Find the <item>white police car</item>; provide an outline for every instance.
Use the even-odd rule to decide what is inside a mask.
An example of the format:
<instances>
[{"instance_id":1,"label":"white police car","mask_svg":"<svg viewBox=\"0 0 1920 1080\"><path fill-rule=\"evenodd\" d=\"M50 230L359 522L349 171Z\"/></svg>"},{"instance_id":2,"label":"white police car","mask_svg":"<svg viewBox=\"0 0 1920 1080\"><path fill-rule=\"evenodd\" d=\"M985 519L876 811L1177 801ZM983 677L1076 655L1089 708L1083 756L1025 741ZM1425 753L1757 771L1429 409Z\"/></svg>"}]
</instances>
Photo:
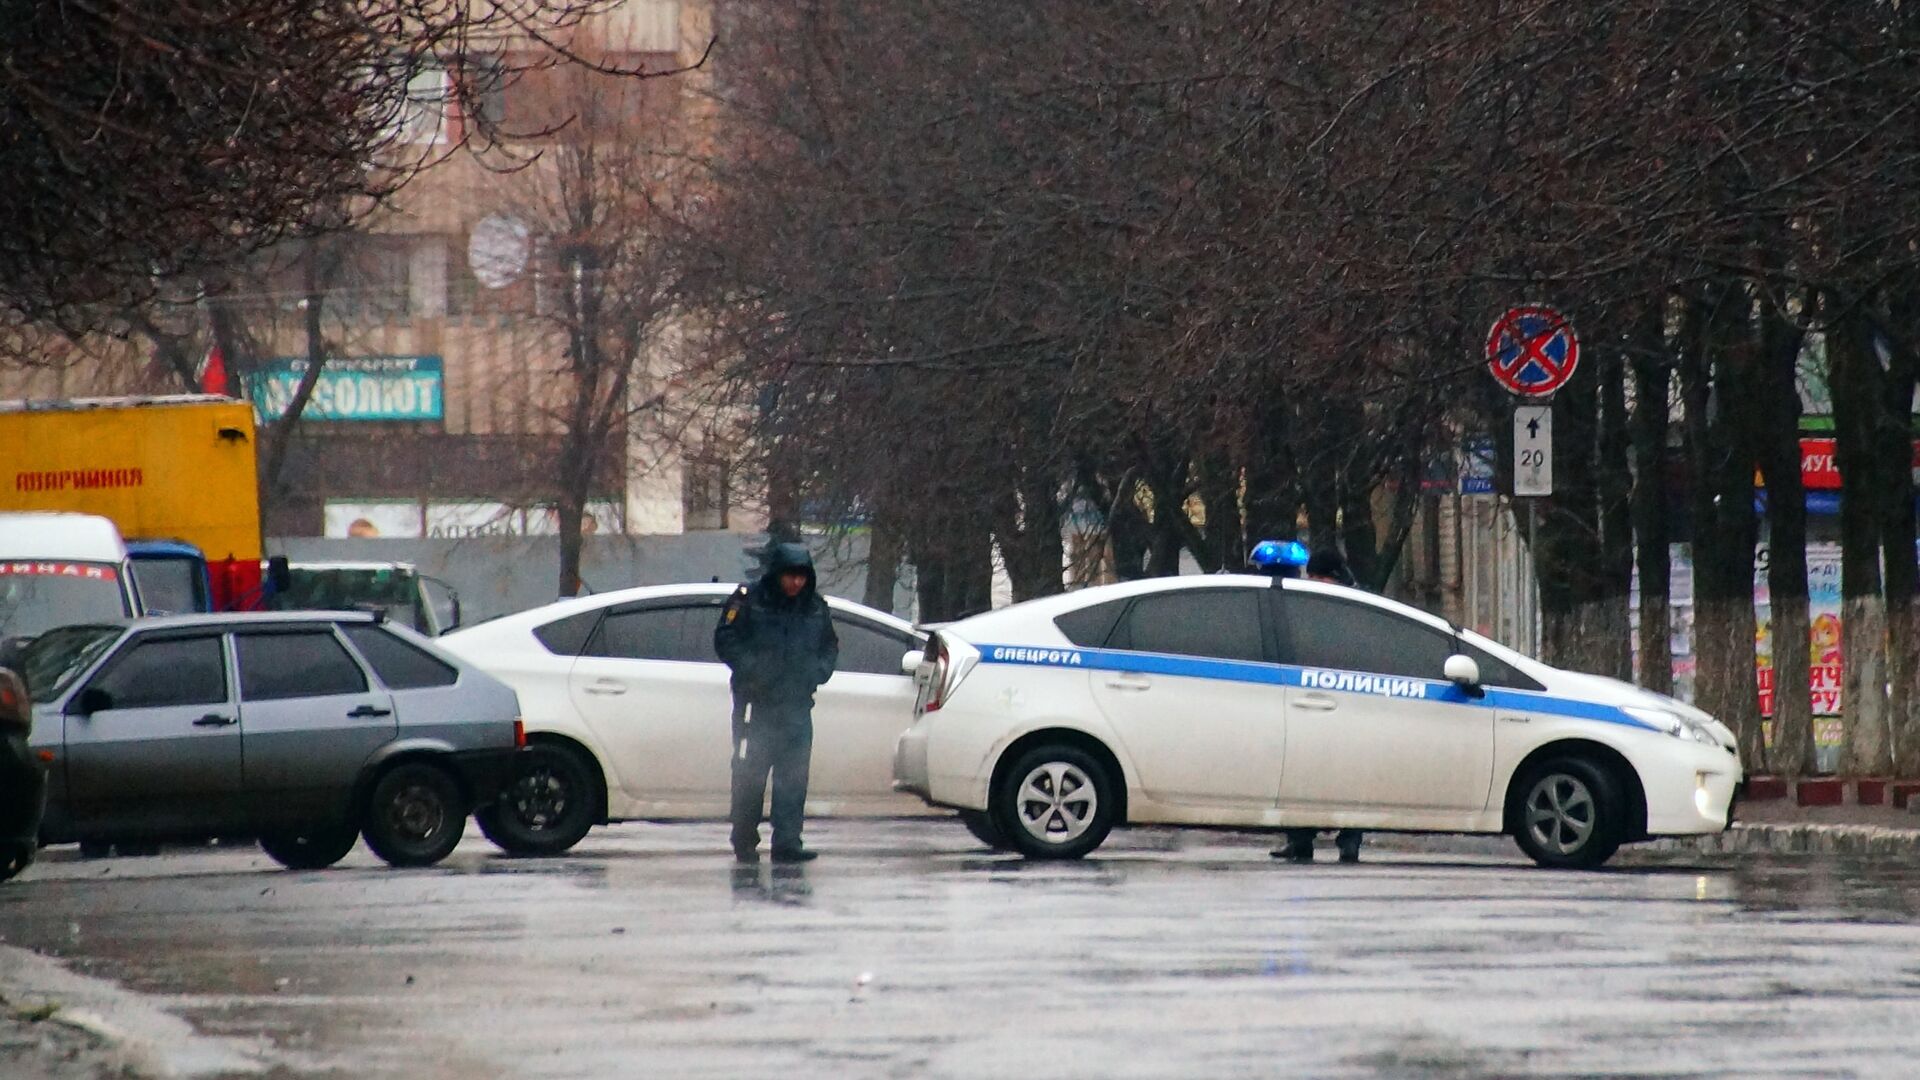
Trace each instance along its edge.
<instances>
[{"instance_id":1,"label":"white police car","mask_svg":"<svg viewBox=\"0 0 1920 1080\"><path fill-rule=\"evenodd\" d=\"M917 667L916 721L895 748L895 787L956 810L983 841L1037 858L1079 858L1098 847L1113 826L1124 823L1251 827L1307 826L1511 835L1540 865L1579 868L1602 864L1624 841L1723 831L1742 772L1731 731L1699 710L1619 681L1552 668L1411 607L1355 590L1313 581L1234 575L1144 580L1032 601L953 623L937 633Z\"/></svg>"}]
</instances>

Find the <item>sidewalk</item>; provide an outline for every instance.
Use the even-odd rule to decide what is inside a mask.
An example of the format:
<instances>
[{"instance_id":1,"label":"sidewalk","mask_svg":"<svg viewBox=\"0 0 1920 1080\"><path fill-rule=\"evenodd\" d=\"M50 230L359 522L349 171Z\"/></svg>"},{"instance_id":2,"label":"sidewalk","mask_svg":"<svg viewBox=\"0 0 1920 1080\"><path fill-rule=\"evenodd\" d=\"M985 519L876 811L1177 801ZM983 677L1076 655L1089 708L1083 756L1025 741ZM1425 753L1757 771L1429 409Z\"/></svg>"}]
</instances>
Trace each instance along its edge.
<instances>
[{"instance_id":1,"label":"sidewalk","mask_svg":"<svg viewBox=\"0 0 1920 1080\"><path fill-rule=\"evenodd\" d=\"M1859 805L1851 801L1851 793L1844 804L1827 806L1800 806L1792 797L1743 801L1736 809L1734 826L1719 836L1665 842L1675 846L1710 852L1774 854L1834 853L1885 856L1910 856L1920 859L1920 809L1895 808L1889 805Z\"/></svg>"}]
</instances>

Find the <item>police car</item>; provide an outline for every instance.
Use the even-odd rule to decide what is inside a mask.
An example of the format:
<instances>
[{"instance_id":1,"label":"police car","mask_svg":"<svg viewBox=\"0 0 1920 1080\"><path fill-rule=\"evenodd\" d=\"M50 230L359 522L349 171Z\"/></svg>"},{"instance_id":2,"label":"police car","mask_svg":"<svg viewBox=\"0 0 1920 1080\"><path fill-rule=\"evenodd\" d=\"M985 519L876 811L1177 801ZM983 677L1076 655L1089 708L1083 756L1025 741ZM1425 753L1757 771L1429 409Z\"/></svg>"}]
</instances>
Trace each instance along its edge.
<instances>
[{"instance_id":1,"label":"police car","mask_svg":"<svg viewBox=\"0 0 1920 1080\"><path fill-rule=\"evenodd\" d=\"M1078 858L1096 849L1116 824L1319 828L1509 834L1542 866L1597 867L1627 841L1724 831L1742 771L1731 731L1698 709L1616 680L1555 669L1419 610L1351 588L1278 576L1218 575L1138 581L1032 601L953 623L937 632L917 666L916 720L895 747L895 787L955 810L981 840L1036 858Z\"/></svg>"}]
</instances>

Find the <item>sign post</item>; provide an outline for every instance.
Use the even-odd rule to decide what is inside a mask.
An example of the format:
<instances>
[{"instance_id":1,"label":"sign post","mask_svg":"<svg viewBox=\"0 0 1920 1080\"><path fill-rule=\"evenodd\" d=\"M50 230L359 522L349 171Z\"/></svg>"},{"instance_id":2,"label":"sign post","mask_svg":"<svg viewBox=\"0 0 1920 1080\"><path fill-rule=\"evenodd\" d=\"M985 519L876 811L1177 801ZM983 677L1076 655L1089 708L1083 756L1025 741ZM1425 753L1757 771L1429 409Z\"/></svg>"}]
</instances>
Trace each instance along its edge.
<instances>
[{"instance_id":1,"label":"sign post","mask_svg":"<svg viewBox=\"0 0 1920 1080\"><path fill-rule=\"evenodd\" d=\"M1543 405L1525 405L1516 407L1514 415L1514 448L1513 495L1518 496L1546 496L1553 493L1552 445L1552 413L1550 407Z\"/></svg>"},{"instance_id":2,"label":"sign post","mask_svg":"<svg viewBox=\"0 0 1920 1080\"><path fill-rule=\"evenodd\" d=\"M1571 379L1579 361L1579 343L1571 322L1555 308L1537 304L1511 308L1494 321L1485 348L1489 371L1498 384L1521 399L1541 402L1516 406L1514 414L1514 497L1550 496L1553 489L1551 408L1546 402Z\"/></svg>"}]
</instances>

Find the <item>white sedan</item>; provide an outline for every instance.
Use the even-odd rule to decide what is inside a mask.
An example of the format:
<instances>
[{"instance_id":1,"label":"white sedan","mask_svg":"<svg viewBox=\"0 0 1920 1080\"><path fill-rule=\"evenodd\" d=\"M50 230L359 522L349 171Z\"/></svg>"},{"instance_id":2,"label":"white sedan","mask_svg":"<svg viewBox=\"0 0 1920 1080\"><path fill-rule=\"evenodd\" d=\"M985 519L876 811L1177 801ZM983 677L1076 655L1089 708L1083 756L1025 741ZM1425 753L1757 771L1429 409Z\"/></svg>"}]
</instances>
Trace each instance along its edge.
<instances>
[{"instance_id":1,"label":"white sedan","mask_svg":"<svg viewBox=\"0 0 1920 1080\"><path fill-rule=\"evenodd\" d=\"M1097 848L1114 825L1135 823L1511 834L1534 861L1556 867L1598 866L1626 841L1723 831L1742 772L1731 731L1701 711L1619 681L1552 668L1411 607L1340 586L1256 576L1207 576L1125 583L1034 601L956 622L936 633L916 677L921 686L915 721L896 747L896 786L961 814L980 838L1036 858L1077 858Z\"/></svg>"},{"instance_id":2,"label":"white sedan","mask_svg":"<svg viewBox=\"0 0 1920 1080\"><path fill-rule=\"evenodd\" d=\"M724 817L729 809L730 671L713 652L712 633L734 585L695 584L638 588L566 600L440 636L435 643L505 682L517 691L537 766L524 771L500 804L476 815L490 837L510 851L548 855L572 846L598 821ZM837 673L817 692L808 815L887 816L928 812L919 801L892 791L890 764L895 742L912 717L915 683L902 669L903 656L922 648L925 640L910 624L881 611L828 597L839 645Z\"/></svg>"}]
</instances>

